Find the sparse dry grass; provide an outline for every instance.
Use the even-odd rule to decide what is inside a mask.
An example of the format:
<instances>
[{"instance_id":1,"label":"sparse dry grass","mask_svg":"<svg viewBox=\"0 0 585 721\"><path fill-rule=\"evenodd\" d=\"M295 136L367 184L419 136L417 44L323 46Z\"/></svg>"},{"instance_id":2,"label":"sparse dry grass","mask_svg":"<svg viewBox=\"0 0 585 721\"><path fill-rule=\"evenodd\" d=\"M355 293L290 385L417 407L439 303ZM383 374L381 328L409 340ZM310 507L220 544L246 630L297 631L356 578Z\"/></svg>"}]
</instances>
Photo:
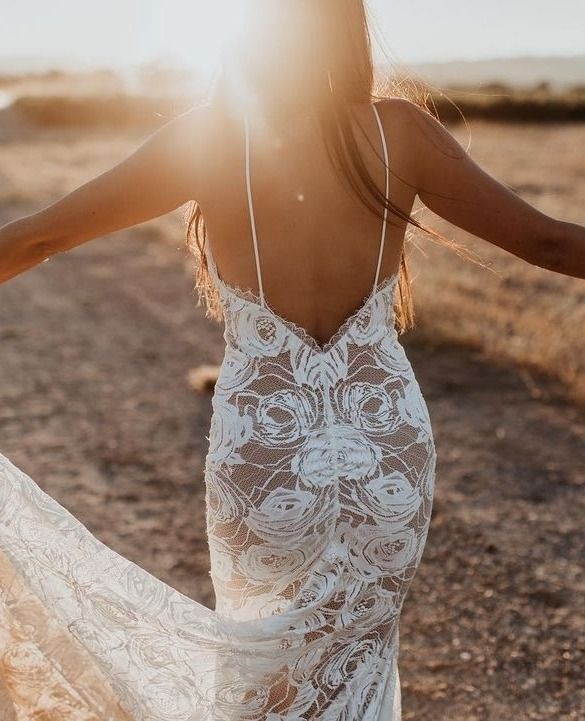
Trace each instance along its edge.
<instances>
[{"instance_id":1,"label":"sparse dry grass","mask_svg":"<svg viewBox=\"0 0 585 721\"><path fill-rule=\"evenodd\" d=\"M129 96L120 92L101 95L24 95L15 101L14 108L26 120L40 126L122 127L127 126L152 127L192 106L194 102L193 96L141 95ZM482 89L454 89L442 95L432 94L428 107L434 105L442 120L451 124L463 122L463 118L513 122L585 122L585 90L576 89L572 92L554 93L547 91L517 91L503 87L489 87Z\"/></svg>"},{"instance_id":2,"label":"sparse dry grass","mask_svg":"<svg viewBox=\"0 0 585 721\"><path fill-rule=\"evenodd\" d=\"M25 120L41 127L65 127L69 126L88 127L137 127L150 128L161 124L187 109L192 102L187 99L180 101L166 97L139 96L133 97L120 93L108 95L71 97L63 96L22 96L15 100L13 107Z\"/></svg>"},{"instance_id":3,"label":"sparse dry grass","mask_svg":"<svg viewBox=\"0 0 585 721\"><path fill-rule=\"evenodd\" d=\"M560 91L553 90L546 83L530 88L519 89L500 84L493 83L471 88L452 86L446 92L446 98L433 93L433 101L443 121L453 123L462 122L461 114L468 119L478 119L511 122L529 123L544 122L585 122L585 86L577 86L571 89Z\"/></svg>"},{"instance_id":4,"label":"sparse dry grass","mask_svg":"<svg viewBox=\"0 0 585 721\"><path fill-rule=\"evenodd\" d=\"M0 90L14 94L17 98L13 107L24 120L42 127L69 126L92 127L153 127L197 103L197 93L205 86L198 86L196 79L181 71L153 70L143 73L140 90L132 89L132 94L128 94L124 78L111 71L100 71L71 75L57 72L20 78L0 76ZM434 105L443 121L453 124L462 122L462 118L512 122L585 122L585 85L558 90L544 82L531 87L518 88L497 82L472 86L452 85L433 89L428 106Z\"/></svg>"}]
</instances>

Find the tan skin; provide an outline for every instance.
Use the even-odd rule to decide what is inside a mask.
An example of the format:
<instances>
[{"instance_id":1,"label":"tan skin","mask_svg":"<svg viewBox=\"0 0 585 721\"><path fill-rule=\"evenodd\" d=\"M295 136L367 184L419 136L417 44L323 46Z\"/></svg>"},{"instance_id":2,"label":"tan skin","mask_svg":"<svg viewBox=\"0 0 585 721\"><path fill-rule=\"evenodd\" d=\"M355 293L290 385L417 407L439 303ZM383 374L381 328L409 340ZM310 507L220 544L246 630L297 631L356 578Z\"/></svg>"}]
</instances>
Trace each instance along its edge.
<instances>
[{"instance_id":1,"label":"tan skin","mask_svg":"<svg viewBox=\"0 0 585 721\"><path fill-rule=\"evenodd\" d=\"M0 227L0 284L51 257L97 238L165 214L193 199L200 203L207 224L209 244L224 282L259 294L244 181L243 130L206 106L186 112L151 135L125 160L44 209ZM372 290L382 223L340 184L329 165L315 125L306 116L290 119L273 119L268 129L252 119L251 142L252 184L265 297L275 312L305 329L323 345ZM585 227L544 215L484 171L441 124L406 99L379 100L378 105L390 155L390 199L408 214L417 195L428 208L454 225L537 266L574 277L585 278ZM365 137L357 130L358 143L367 165L380 188L385 188L379 132L371 107L365 104L354 107ZM398 270L407 225L389 213L380 281Z\"/></svg>"}]
</instances>

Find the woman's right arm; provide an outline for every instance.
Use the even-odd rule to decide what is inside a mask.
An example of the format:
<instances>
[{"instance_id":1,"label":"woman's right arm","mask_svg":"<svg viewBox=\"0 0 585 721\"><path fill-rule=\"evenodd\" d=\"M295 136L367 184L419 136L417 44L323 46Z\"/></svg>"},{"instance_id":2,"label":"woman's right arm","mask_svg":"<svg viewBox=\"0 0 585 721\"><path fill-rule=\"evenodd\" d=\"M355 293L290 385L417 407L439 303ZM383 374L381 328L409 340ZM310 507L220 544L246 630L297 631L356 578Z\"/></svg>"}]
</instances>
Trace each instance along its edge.
<instances>
[{"instance_id":1,"label":"woman's right arm","mask_svg":"<svg viewBox=\"0 0 585 721\"><path fill-rule=\"evenodd\" d=\"M404 132L409 142L409 150L412 154L410 173L420 199L429 209L454 225L513 254L534 265L570 276L585 278L585 227L548 216L532 206L481 168L438 120L408 100L398 100Z\"/></svg>"},{"instance_id":2,"label":"woman's right arm","mask_svg":"<svg viewBox=\"0 0 585 721\"><path fill-rule=\"evenodd\" d=\"M91 240L163 215L193 199L197 199L198 189L203 185L206 129L212 120L208 107L202 106L185 112L169 121L145 139L136 150L113 167L88 181L47 207L11 222L0 227L0 284L44 261L53 255L65 252Z\"/></svg>"}]
</instances>

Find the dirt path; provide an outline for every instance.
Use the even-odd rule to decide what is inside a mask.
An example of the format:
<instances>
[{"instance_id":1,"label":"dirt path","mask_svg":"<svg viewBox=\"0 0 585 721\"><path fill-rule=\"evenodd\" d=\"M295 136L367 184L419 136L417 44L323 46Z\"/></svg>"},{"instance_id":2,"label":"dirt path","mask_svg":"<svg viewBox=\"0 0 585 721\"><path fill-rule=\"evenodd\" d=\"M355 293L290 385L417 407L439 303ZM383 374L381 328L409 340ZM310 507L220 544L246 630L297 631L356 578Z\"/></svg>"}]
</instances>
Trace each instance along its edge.
<instances>
[{"instance_id":1,"label":"dirt path","mask_svg":"<svg viewBox=\"0 0 585 721\"><path fill-rule=\"evenodd\" d=\"M401 630L401 672L404 721L582 721L585 711L585 410L569 404L556 384L514 368L489 365L474 351L423 344L415 336L403 341L428 403L435 430L438 458L435 506L425 556L405 605ZM88 244L0 286L0 450L85 523L101 540L190 596L212 606L205 535L203 469L211 407L209 394L199 395L189 389L187 373L195 365L220 362L223 351L222 327L212 324L197 310L184 254L142 228Z\"/></svg>"}]
</instances>

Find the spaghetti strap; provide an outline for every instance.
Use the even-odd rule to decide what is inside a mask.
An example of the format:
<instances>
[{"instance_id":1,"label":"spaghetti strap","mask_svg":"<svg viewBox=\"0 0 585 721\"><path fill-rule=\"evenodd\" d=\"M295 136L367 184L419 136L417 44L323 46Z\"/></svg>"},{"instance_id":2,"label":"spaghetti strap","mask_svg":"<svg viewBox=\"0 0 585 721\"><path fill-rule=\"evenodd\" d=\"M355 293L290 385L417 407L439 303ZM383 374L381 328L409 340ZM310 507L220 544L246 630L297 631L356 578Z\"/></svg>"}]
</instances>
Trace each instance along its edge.
<instances>
[{"instance_id":1,"label":"spaghetti strap","mask_svg":"<svg viewBox=\"0 0 585 721\"><path fill-rule=\"evenodd\" d=\"M245 117L245 150L246 184L249 213L254 250L260 301L262 306L266 307L260 264L257 233L252 195L251 183L250 160L250 131L249 116L246 112ZM374 103L372 106L377 122L379 130L384 154L385 176L385 198L388 199L389 189L389 162L387 145L383 128L378 111ZM388 210L385 205L384 213L376 272L372 293L377 289L383 254L387 222L387 214Z\"/></svg>"},{"instance_id":2,"label":"spaghetti strap","mask_svg":"<svg viewBox=\"0 0 585 721\"><path fill-rule=\"evenodd\" d=\"M255 257L256 267L260 298L262 306L265 306L264 294L260 266L256 227L253 206L251 187L250 170L250 142L249 117L246 112L245 119L245 146L246 150L245 154L246 164L246 183L249 211L251 226Z\"/></svg>"},{"instance_id":3,"label":"spaghetti strap","mask_svg":"<svg viewBox=\"0 0 585 721\"><path fill-rule=\"evenodd\" d=\"M389 166L388 153L386 141L383 128L376 105L372 104L379 129L383 148L385 165L385 198L388 199L389 189ZM376 273L372 292L375 292L376 288L377 288L383 253L386 229L386 222L388 209L386 205L384 208L384 215L380 245Z\"/></svg>"}]
</instances>

